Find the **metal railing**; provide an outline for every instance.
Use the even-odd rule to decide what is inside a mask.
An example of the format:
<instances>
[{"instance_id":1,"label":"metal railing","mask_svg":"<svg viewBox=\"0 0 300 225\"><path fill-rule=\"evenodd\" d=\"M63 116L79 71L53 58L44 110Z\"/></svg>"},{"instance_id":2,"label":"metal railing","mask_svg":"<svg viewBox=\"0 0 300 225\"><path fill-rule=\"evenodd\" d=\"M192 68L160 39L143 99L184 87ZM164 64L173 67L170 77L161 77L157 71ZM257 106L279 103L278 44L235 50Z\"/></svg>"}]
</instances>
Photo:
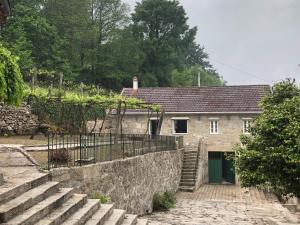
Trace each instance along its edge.
<instances>
[{"instance_id":1,"label":"metal railing","mask_svg":"<svg viewBox=\"0 0 300 225\"><path fill-rule=\"evenodd\" d=\"M93 133L91 134L79 134L75 135L63 134L50 134L48 137L48 168L67 167L79 166L96 163L137 156L155 152L169 151L176 150L181 139L179 138L176 144L176 137L172 136L159 136L136 134L120 134L118 135L110 133L106 134Z\"/></svg>"}]
</instances>

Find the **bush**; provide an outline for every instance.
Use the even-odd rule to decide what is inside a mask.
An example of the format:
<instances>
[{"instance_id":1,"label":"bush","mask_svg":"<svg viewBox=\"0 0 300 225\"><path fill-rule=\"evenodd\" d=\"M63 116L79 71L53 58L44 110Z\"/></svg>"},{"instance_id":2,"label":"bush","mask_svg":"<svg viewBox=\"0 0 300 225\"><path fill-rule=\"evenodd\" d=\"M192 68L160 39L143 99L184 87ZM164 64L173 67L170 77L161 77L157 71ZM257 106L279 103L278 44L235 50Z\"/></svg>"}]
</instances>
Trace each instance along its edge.
<instances>
[{"instance_id":1,"label":"bush","mask_svg":"<svg viewBox=\"0 0 300 225\"><path fill-rule=\"evenodd\" d=\"M153 200L153 211L166 211L170 209L175 207L176 201L175 194L172 192L170 192L166 191L168 192L163 192L155 193Z\"/></svg>"},{"instance_id":2,"label":"bush","mask_svg":"<svg viewBox=\"0 0 300 225\"><path fill-rule=\"evenodd\" d=\"M105 204L110 202L110 197L108 196L102 195L96 192L96 194L95 192L93 198L95 199L99 199L99 200L101 204Z\"/></svg>"},{"instance_id":3,"label":"bush","mask_svg":"<svg viewBox=\"0 0 300 225\"><path fill-rule=\"evenodd\" d=\"M68 163L71 159L71 156L67 149L61 149L57 150L53 151L53 152L50 156L50 162L55 162L64 164Z\"/></svg>"}]
</instances>

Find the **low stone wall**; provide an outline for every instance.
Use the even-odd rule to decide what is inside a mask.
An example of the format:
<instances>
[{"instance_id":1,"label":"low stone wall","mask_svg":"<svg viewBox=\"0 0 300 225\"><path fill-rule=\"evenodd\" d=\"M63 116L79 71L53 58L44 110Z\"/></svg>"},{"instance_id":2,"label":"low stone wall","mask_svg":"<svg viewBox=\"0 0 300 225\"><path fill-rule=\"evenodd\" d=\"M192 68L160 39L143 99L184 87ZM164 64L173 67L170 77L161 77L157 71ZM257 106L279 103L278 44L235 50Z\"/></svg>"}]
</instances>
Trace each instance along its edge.
<instances>
[{"instance_id":1,"label":"low stone wall","mask_svg":"<svg viewBox=\"0 0 300 225\"><path fill-rule=\"evenodd\" d=\"M38 118L37 116L32 114L31 111L30 106L26 106L18 107L8 106L1 104L0 105L0 135L25 135L34 133L38 125Z\"/></svg>"},{"instance_id":2,"label":"low stone wall","mask_svg":"<svg viewBox=\"0 0 300 225\"><path fill-rule=\"evenodd\" d=\"M81 167L52 169L51 174L52 180L61 182L63 187L74 187L80 193L85 193L92 197L97 193L110 197L115 204L116 208L127 210L127 212L141 215L152 212L152 201L155 193L165 191L171 191L176 192L178 188L180 180L183 158L183 150L176 150L156 153L152 153L136 157L95 164Z\"/></svg>"}]
</instances>

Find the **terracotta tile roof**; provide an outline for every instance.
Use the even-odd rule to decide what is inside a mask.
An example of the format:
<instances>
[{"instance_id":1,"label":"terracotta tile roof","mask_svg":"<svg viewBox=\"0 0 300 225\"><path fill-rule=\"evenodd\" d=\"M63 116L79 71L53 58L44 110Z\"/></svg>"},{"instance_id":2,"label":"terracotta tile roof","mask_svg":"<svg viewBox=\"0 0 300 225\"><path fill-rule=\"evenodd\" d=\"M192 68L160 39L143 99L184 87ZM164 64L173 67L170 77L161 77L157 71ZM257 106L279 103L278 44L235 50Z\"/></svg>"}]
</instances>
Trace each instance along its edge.
<instances>
[{"instance_id":1,"label":"terracotta tile roof","mask_svg":"<svg viewBox=\"0 0 300 225\"><path fill-rule=\"evenodd\" d=\"M168 87L146 88L140 88L136 91L130 88L124 88L121 95L128 97L136 97L143 100L148 103L155 103L160 105L167 112L257 112L261 111L259 107L259 103L263 96L265 96L270 90L270 86L266 85L243 85L239 86L231 86L209 87L191 87L187 88L179 87L181 88Z\"/></svg>"}]
</instances>

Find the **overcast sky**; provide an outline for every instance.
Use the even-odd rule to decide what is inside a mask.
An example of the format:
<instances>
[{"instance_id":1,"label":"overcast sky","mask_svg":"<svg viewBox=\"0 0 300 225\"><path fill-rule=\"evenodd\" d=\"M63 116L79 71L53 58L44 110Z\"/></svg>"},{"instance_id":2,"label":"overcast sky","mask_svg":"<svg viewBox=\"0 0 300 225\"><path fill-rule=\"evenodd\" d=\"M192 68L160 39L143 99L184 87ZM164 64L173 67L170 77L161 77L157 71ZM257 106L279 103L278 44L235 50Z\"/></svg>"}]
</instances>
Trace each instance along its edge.
<instances>
[{"instance_id":1,"label":"overcast sky","mask_svg":"<svg viewBox=\"0 0 300 225\"><path fill-rule=\"evenodd\" d=\"M186 11L189 18L189 22L190 26L198 26L197 42L204 46L207 52L210 56L210 60L219 73L230 84L251 84L272 83L288 77L296 78L297 82L300 83L300 0L180 0ZM138 0L122 0L130 5L132 10Z\"/></svg>"}]
</instances>

